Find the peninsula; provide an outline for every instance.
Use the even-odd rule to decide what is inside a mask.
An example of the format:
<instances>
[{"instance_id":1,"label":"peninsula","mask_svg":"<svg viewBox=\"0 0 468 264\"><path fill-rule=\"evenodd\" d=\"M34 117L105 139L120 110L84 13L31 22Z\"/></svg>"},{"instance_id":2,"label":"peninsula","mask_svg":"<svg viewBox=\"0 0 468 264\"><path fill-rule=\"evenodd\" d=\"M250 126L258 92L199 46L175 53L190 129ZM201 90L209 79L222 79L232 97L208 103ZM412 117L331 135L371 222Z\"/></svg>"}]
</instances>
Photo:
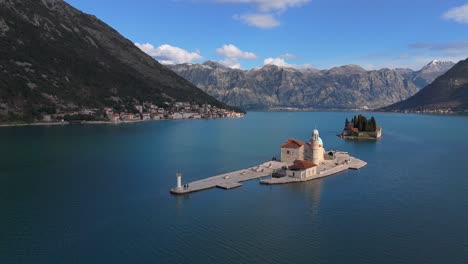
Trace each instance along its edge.
<instances>
[{"instance_id":1,"label":"peninsula","mask_svg":"<svg viewBox=\"0 0 468 264\"><path fill-rule=\"evenodd\" d=\"M347 117L345 121L345 126L342 133L338 135L340 137L344 139L349 139L353 140L355 139L376 140L382 137L382 127L377 124L375 118L372 116L369 120L364 116L360 114L358 116L354 116L350 122Z\"/></svg>"},{"instance_id":2,"label":"peninsula","mask_svg":"<svg viewBox=\"0 0 468 264\"><path fill-rule=\"evenodd\" d=\"M302 182L324 177L328 176L351 169L359 169L367 165L367 163L357 158L350 156L347 152L341 151L325 151L323 141L319 136L319 130L314 130L310 141L306 143L296 139L289 139L281 145L281 161L274 160L265 162L260 165L191 182L182 185L182 175L177 172L177 186L171 189L170 192L177 195L189 193L217 187L224 189L230 189L242 186L242 182L255 179L260 179L260 183L268 185Z\"/></svg>"}]
</instances>

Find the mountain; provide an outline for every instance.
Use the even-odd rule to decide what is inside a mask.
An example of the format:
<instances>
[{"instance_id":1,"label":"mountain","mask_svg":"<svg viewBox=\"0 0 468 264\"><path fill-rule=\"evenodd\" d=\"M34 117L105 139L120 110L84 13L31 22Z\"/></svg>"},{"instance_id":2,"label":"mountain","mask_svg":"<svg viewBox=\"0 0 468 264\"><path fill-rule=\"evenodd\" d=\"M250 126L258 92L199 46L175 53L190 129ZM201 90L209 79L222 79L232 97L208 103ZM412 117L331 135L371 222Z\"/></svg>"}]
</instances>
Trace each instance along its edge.
<instances>
[{"instance_id":1,"label":"mountain","mask_svg":"<svg viewBox=\"0 0 468 264\"><path fill-rule=\"evenodd\" d=\"M411 79L415 84L418 88L423 88L434 81L438 77L445 73L455 65L455 63L450 61L441 61L433 60L428 64L424 66L421 70L411 73Z\"/></svg>"},{"instance_id":2,"label":"mountain","mask_svg":"<svg viewBox=\"0 0 468 264\"><path fill-rule=\"evenodd\" d=\"M449 109L453 111L463 111L468 110L468 59L459 62L443 75L439 77L433 82L415 95L406 100L381 109L385 111L428 111L445 110Z\"/></svg>"},{"instance_id":3,"label":"mountain","mask_svg":"<svg viewBox=\"0 0 468 264\"><path fill-rule=\"evenodd\" d=\"M61 0L39 0L35 1L13 0L0 0L0 121L16 120L21 119L31 121L38 118L45 113L61 113L74 112L89 108L100 109L104 107L113 107L118 110L131 109L133 104L148 102L163 106L165 102L182 101L201 103L208 103L221 108L226 106L210 96L159 63L136 47L132 42L122 36L116 31L95 17L81 12Z\"/></svg>"},{"instance_id":4,"label":"mountain","mask_svg":"<svg viewBox=\"0 0 468 264\"><path fill-rule=\"evenodd\" d=\"M215 62L206 62L202 64L190 64L168 65L168 67L203 90L225 103L248 109L272 109L289 108L322 109L372 109L381 107L401 101L415 94L419 89L410 79L412 70L405 79L398 71L386 69L367 71L358 65L347 65L326 70L285 68L272 65L267 65L259 69L254 69L247 71L228 68Z\"/></svg>"}]
</instances>

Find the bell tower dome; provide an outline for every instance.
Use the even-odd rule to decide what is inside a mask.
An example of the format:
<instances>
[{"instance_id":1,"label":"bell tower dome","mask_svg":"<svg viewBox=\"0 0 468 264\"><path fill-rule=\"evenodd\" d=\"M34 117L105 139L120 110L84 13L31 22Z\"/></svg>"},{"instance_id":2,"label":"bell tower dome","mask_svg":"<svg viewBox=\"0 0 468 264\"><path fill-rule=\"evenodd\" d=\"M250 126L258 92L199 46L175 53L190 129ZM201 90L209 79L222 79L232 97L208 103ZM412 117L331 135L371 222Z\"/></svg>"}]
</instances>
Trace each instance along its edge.
<instances>
[{"instance_id":1,"label":"bell tower dome","mask_svg":"<svg viewBox=\"0 0 468 264\"><path fill-rule=\"evenodd\" d=\"M319 131L316 129L314 129L312 136L312 141L318 141L319 139Z\"/></svg>"},{"instance_id":2,"label":"bell tower dome","mask_svg":"<svg viewBox=\"0 0 468 264\"><path fill-rule=\"evenodd\" d=\"M319 136L319 131L316 129L315 129L312 134L311 147L312 155L312 162L317 165L319 165L322 160L323 162L324 158L324 153L323 142L321 138Z\"/></svg>"}]
</instances>

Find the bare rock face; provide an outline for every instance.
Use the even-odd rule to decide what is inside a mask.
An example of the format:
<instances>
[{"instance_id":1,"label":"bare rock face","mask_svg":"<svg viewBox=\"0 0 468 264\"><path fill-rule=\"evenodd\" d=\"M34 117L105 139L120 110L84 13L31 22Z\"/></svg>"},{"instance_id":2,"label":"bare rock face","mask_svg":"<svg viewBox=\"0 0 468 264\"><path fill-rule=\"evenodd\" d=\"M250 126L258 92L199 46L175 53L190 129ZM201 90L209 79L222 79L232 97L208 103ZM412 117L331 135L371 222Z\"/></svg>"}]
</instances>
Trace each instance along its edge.
<instances>
[{"instance_id":1,"label":"bare rock face","mask_svg":"<svg viewBox=\"0 0 468 264\"><path fill-rule=\"evenodd\" d=\"M453 111L466 112L468 109L468 59L459 62L444 74L413 96L403 101L381 109L385 111L428 111L447 110L449 109Z\"/></svg>"},{"instance_id":2,"label":"bare rock face","mask_svg":"<svg viewBox=\"0 0 468 264\"><path fill-rule=\"evenodd\" d=\"M172 65L168 67L200 88L225 103L249 109L273 109L290 107L316 109L374 109L395 103L408 98L418 91L416 84L412 81L414 71L407 69L398 69L394 70L386 69L367 71L358 65L348 65L320 71L313 69L301 70L270 65L248 71L228 68L214 62L206 62L202 64L188 64Z\"/></svg>"},{"instance_id":3,"label":"bare rock face","mask_svg":"<svg viewBox=\"0 0 468 264\"><path fill-rule=\"evenodd\" d=\"M160 105L167 101L182 101L202 103L209 103L216 106L225 107L221 103L162 65L136 47L133 43L94 16L82 13L62 0L0 0L0 121L23 119L32 120L44 113L55 113L75 111L85 108L95 108L112 107L124 110L136 102L149 102Z\"/></svg>"},{"instance_id":4,"label":"bare rock face","mask_svg":"<svg viewBox=\"0 0 468 264\"><path fill-rule=\"evenodd\" d=\"M434 81L438 77L445 73L455 65L455 63L450 61L440 61L434 60L426 65L420 70L412 74L411 79L415 84L419 88L423 88Z\"/></svg>"}]
</instances>

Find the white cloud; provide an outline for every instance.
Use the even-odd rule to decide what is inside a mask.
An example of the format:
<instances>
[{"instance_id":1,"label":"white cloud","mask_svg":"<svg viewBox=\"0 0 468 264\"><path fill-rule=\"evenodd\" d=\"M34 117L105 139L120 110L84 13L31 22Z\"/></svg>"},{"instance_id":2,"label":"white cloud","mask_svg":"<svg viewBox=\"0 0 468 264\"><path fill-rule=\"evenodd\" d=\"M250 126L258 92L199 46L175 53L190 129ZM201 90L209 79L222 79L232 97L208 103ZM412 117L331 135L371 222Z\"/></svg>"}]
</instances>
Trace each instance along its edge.
<instances>
[{"instance_id":1,"label":"white cloud","mask_svg":"<svg viewBox=\"0 0 468 264\"><path fill-rule=\"evenodd\" d=\"M259 11L263 12L278 11L283 11L287 9L287 8L300 6L305 4L309 2L311 0L214 0L215 2L224 3L238 3L255 5Z\"/></svg>"},{"instance_id":2,"label":"white cloud","mask_svg":"<svg viewBox=\"0 0 468 264\"><path fill-rule=\"evenodd\" d=\"M278 18L282 12L285 12L288 8L301 6L307 4L311 0L211 0L214 2L220 3L224 3L245 4L253 6L256 11L241 15L235 15L234 18L239 20L243 22L248 25L253 26L264 29L273 28L278 26L281 24Z\"/></svg>"},{"instance_id":3,"label":"white cloud","mask_svg":"<svg viewBox=\"0 0 468 264\"><path fill-rule=\"evenodd\" d=\"M198 50L194 52L190 52L181 48L172 46L167 44L162 45L156 48L152 44L148 43L145 44L135 43L136 46L149 55L153 57L161 63L164 64L170 64L191 63L194 61L203 59Z\"/></svg>"},{"instance_id":4,"label":"white cloud","mask_svg":"<svg viewBox=\"0 0 468 264\"><path fill-rule=\"evenodd\" d=\"M241 67L239 60L240 59L244 59L253 60L258 58L258 56L251 52L247 52L243 51L234 45L232 44L227 44L229 45L224 45L220 48L216 49L216 53L220 56L224 58L224 59L218 62L228 67L233 68L240 69Z\"/></svg>"},{"instance_id":5,"label":"white cloud","mask_svg":"<svg viewBox=\"0 0 468 264\"><path fill-rule=\"evenodd\" d=\"M221 64L227 67L229 67L235 69L241 69L241 66L238 60L236 59L230 59L229 58L219 61Z\"/></svg>"},{"instance_id":6,"label":"white cloud","mask_svg":"<svg viewBox=\"0 0 468 264\"><path fill-rule=\"evenodd\" d=\"M312 65L310 64L291 64L286 61L284 56L287 55L289 55L289 57L294 58L296 56L292 57L292 54L289 54L287 53L282 55L281 56L276 58L272 58L272 57L264 59L264 65L275 65L279 67L285 67L290 68L303 69L312 68Z\"/></svg>"},{"instance_id":7,"label":"white cloud","mask_svg":"<svg viewBox=\"0 0 468 264\"><path fill-rule=\"evenodd\" d=\"M232 44L227 44L229 45L223 45L223 47L217 49L216 52L219 55L227 58L231 58L240 59L240 58L245 59L257 59L257 55L251 52L245 52L239 49L239 48Z\"/></svg>"},{"instance_id":8,"label":"white cloud","mask_svg":"<svg viewBox=\"0 0 468 264\"><path fill-rule=\"evenodd\" d=\"M281 23L271 14L256 13L252 14L248 14L237 16L234 17L237 18L247 24L253 26L264 29L278 27Z\"/></svg>"},{"instance_id":9,"label":"white cloud","mask_svg":"<svg viewBox=\"0 0 468 264\"><path fill-rule=\"evenodd\" d=\"M459 23L468 24L468 4L466 4L461 6L453 8L449 10L443 14L443 18L448 19L446 20L451 20L455 21Z\"/></svg>"},{"instance_id":10,"label":"white cloud","mask_svg":"<svg viewBox=\"0 0 468 264\"><path fill-rule=\"evenodd\" d=\"M264 61L264 65L275 65L281 67L293 67L293 65L286 62L285 59L281 58L266 58Z\"/></svg>"}]
</instances>

